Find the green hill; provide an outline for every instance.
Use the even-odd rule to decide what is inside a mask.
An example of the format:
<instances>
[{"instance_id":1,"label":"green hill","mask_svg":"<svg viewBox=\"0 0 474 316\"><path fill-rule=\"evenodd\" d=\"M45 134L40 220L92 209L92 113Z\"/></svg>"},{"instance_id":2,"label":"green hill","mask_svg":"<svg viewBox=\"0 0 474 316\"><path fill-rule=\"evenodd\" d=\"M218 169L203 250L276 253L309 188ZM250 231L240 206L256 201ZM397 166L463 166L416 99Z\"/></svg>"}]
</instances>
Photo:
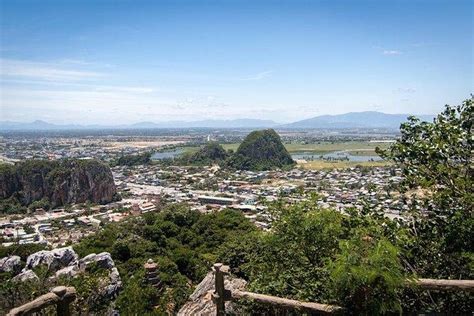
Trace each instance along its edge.
<instances>
[{"instance_id":1,"label":"green hill","mask_svg":"<svg viewBox=\"0 0 474 316\"><path fill-rule=\"evenodd\" d=\"M278 134L272 129L267 129L265 130L253 131L243 141L230 161L230 165L235 168L245 170L253 170L257 171L264 170L268 170L290 166L291 166L295 163L282 143Z\"/></svg>"},{"instance_id":2,"label":"green hill","mask_svg":"<svg viewBox=\"0 0 474 316\"><path fill-rule=\"evenodd\" d=\"M215 163L221 162L228 158L228 154L223 147L219 144L215 142L210 142L205 145L201 147L198 151L185 157L183 157L187 163L194 165L209 165Z\"/></svg>"}]
</instances>

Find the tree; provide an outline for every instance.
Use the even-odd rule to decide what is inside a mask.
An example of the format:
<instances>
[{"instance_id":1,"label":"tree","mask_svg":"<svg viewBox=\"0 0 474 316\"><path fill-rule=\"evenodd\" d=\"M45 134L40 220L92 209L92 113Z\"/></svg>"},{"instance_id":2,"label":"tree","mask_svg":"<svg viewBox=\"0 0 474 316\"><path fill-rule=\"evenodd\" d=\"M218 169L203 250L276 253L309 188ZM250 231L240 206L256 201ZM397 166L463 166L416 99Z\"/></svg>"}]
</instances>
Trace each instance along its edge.
<instances>
[{"instance_id":1,"label":"tree","mask_svg":"<svg viewBox=\"0 0 474 316\"><path fill-rule=\"evenodd\" d=\"M407 122L401 125L401 138L387 150L376 149L379 155L400 165L405 178L401 188L407 197L411 195L410 226L414 236L413 243L407 248L406 259L412 270L422 277L468 279L474 278L474 243L472 238L474 231L473 181L474 177L473 156L473 134L474 112L473 99L471 98L454 107L446 105L445 110L436 117L432 123L423 122L411 116ZM472 299L467 299L467 293L449 294L433 293L425 306L439 310L462 312L472 310L474 303ZM425 307L414 304L412 308L417 311Z\"/></svg>"}]
</instances>

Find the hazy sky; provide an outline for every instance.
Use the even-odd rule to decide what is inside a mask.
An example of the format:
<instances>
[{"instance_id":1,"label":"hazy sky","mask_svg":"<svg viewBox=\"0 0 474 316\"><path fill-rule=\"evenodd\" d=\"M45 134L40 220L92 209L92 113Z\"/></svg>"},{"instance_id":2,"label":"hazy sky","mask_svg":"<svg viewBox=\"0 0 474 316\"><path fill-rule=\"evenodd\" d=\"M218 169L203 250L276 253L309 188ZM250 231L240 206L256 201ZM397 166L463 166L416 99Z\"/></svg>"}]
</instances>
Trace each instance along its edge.
<instances>
[{"instance_id":1,"label":"hazy sky","mask_svg":"<svg viewBox=\"0 0 474 316\"><path fill-rule=\"evenodd\" d=\"M0 0L0 58L0 120L29 121L39 119L55 123L90 123L113 124L148 121L250 118L272 119L279 122L286 122L318 115L371 110L394 113L432 114L440 111L445 103L458 104L473 91L473 1L450 0L362 1L231 1L86 1L82 0L46 1Z\"/></svg>"}]
</instances>

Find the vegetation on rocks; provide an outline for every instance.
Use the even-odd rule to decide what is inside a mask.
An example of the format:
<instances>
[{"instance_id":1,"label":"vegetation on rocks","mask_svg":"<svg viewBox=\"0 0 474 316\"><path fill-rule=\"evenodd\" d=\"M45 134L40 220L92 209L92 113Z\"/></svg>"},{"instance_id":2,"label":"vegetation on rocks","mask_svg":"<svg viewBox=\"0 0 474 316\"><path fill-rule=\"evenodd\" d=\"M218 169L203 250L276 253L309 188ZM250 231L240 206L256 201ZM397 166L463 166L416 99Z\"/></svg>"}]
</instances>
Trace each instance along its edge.
<instances>
[{"instance_id":1,"label":"vegetation on rocks","mask_svg":"<svg viewBox=\"0 0 474 316\"><path fill-rule=\"evenodd\" d=\"M229 155L221 145L215 142L210 142L200 147L198 151L193 153L185 154L184 157L180 158L180 162L184 164L195 165L210 165L216 163L221 163L227 159Z\"/></svg>"},{"instance_id":2,"label":"vegetation on rocks","mask_svg":"<svg viewBox=\"0 0 474 316\"><path fill-rule=\"evenodd\" d=\"M2 165L0 169L0 213L13 213L27 209L23 207L34 203L33 208L43 207L48 208L74 203L83 203L87 201L98 203L108 203L114 199L116 193L115 186L110 168L98 160L65 159L56 161L40 160L28 160L12 165Z\"/></svg>"},{"instance_id":3,"label":"vegetation on rocks","mask_svg":"<svg viewBox=\"0 0 474 316\"><path fill-rule=\"evenodd\" d=\"M127 155L123 155L118 158L113 164L123 166L127 166L144 165L149 164L151 161L152 152L145 152L145 153L132 155L133 154Z\"/></svg>"},{"instance_id":4,"label":"vegetation on rocks","mask_svg":"<svg viewBox=\"0 0 474 316\"><path fill-rule=\"evenodd\" d=\"M124 223L109 225L103 230L97 234L86 238L73 248L82 256L89 253L95 253L106 251L110 252L119 270L124 283L124 287L117 300L117 306L125 315L144 314L151 313L162 314L166 312L176 312L192 292L193 286L200 282L209 270L210 266L217 260L217 253L219 245L229 240L233 236L244 235L257 229L239 212L229 210L213 214L204 214L190 210L187 206L178 204L164 208L160 213L148 213L141 217L135 217ZM160 288L156 288L145 282L143 265L150 257L158 264L159 276L161 283Z\"/></svg>"},{"instance_id":5,"label":"vegetation on rocks","mask_svg":"<svg viewBox=\"0 0 474 316\"><path fill-rule=\"evenodd\" d=\"M294 162L290 155L284 146L278 134L272 129L267 130L253 131L248 135L240 145L235 153L228 161L228 165L234 168L244 170L255 170L255 171L289 167L293 166Z\"/></svg>"}]
</instances>

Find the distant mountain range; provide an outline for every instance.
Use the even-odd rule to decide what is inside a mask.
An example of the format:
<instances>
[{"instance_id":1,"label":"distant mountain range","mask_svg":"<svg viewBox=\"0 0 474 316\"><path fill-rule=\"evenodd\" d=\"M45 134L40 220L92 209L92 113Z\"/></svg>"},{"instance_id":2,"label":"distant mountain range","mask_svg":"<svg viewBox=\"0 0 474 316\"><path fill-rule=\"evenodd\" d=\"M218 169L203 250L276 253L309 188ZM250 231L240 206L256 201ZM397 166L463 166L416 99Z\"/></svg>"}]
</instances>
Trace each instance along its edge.
<instances>
[{"instance_id":1,"label":"distant mountain range","mask_svg":"<svg viewBox=\"0 0 474 316\"><path fill-rule=\"evenodd\" d=\"M154 123L156 122L140 122L128 125L76 125L72 124L64 125L53 124L39 120L30 123L26 123L7 121L0 121L0 130L66 130L89 129L142 129L165 128L263 128L274 127L278 125L276 122L269 120L247 119L237 119L233 120L212 120L190 121L171 121Z\"/></svg>"},{"instance_id":2,"label":"distant mountain range","mask_svg":"<svg viewBox=\"0 0 474 316\"><path fill-rule=\"evenodd\" d=\"M99 129L142 129L165 128L270 128L268 127L287 129L316 129L320 128L327 129L356 128L381 128L398 129L401 123L407 120L408 114L389 114L373 111L368 111L364 112L354 112L337 115L323 115L287 124L281 125L271 120L247 119L223 120L178 121L156 122L143 122L127 125L58 125L39 120L30 123L26 123L7 121L0 121L0 130L56 130ZM430 115L417 115L422 120L431 122L434 116Z\"/></svg>"},{"instance_id":3,"label":"distant mountain range","mask_svg":"<svg viewBox=\"0 0 474 316\"><path fill-rule=\"evenodd\" d=\"M279 125L275 122L270 120L248 119L236 119L232 120L211 120L189 121L172 121L155 123L151 122L142 122L130 125L131 128L248 128L269 127L273 127Z\"/></svg>"},{"instance_id":4,"label":"distant mountain range","mask_svg":"<svg viewBox=\"0 0 474 316\"><path fill-rule=\"evenodd\" d=\"M279 126L281 128L309 129L316 128L336 129L345 128L383 128L398 129L401 123L406 121L409 114L389 114L373 111L367 111L365 112L353 112L337 115L323 115ZM434 117L433 115L417 115L417 117L424 121L432 121Z\"/></svg>"}]
</instances>

